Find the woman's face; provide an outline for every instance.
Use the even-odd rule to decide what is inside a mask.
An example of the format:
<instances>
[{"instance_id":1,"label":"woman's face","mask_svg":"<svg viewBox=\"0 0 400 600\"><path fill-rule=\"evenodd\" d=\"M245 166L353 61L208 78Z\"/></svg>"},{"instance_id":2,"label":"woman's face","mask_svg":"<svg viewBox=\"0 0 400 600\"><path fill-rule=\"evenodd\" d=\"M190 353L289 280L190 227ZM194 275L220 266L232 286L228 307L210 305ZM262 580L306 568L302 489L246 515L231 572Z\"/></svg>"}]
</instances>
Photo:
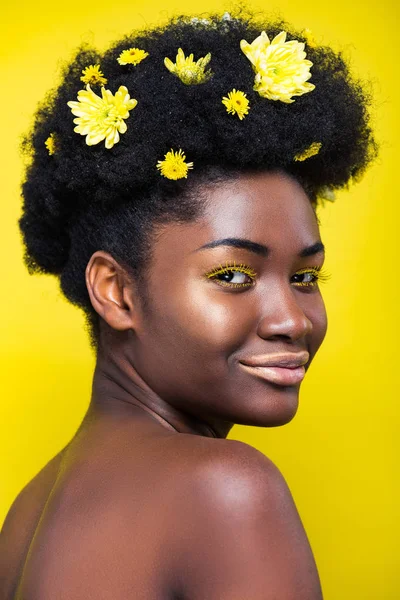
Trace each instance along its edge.
<instances>
[{"instance_id":1,"label":"woman's face","mask_svg":"<svg viewBox=\"0 0 400 600\"><path fill-rule=\"evenodd\" d=\"M130 359L135 369L154 392L173 407L207 423L222 421L259 426L274 426L290 422L297 410L300 384L280 385L257 376L253 370L245 368L239 361L290 353L309 353L306 370L322 342L327 331L327 317L319 286L298 285L315 281L315 275L298 273L300 269L323 266L324 254L321 250L309 256L300 256L301 252L321 241L316 217L309 200L299 183L284 173L262 173L246 176L217 186L207 193L207 208L199 221L188 224L169 224L162 228L155 244L148 282L149 310L140 318L131 341ZM247 246L220 244L215 243L226 239L246 240Z\"/></svg>"}]
</instances>

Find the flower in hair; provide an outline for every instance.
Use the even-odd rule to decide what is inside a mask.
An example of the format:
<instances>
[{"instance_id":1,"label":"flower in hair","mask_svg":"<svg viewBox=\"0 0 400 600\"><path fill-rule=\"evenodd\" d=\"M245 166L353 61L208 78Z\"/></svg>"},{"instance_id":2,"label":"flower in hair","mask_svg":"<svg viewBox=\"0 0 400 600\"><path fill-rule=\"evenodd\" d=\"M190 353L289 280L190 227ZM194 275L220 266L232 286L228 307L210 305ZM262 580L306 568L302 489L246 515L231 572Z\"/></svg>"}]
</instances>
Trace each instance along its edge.
<instances>
[{"instance_id":1,"label":"flower in hair","mask_svg":"<svg viewBox=\"0 0 400 600\"><path fill-rule=\"evenodd\" d=\"M185 161L185 155L181 149L175 153L172 148L171 151L166 153L163 161L157 161L157 167L161 172L164 177L175 180L182 178L187 178L187 174L189 169L193 168L193 162L187 163Z\"/></svg>"},{"instance_id":2,"label":"flower in hair","mask_svg":"<svg viewBox=\"0 0 400 600\"><path fill-rule=\"evenodd\" d=\"M187 85L205 83L211 76L211 70L204 71L211 58L211 53L209 53L204 57L201 58L196 61L193 60L193 53L186 58L183 51L180 47L176 57L176 63L173 63L167 56L164 60L164 63L168 70L175 75L180 78L183 83Z\"/></svg>"},{"instance_id":3,"label":"flower in hair","mask_svg":"<svg viewBox=\"0 0 400 600\"><path fill-rule=\"evenodd\" d=\"M331 202L335 202L336 198L336 196L335 192L333 188L329 186L326 186L322 187L319 194L322 200L327 200Z\"/></svg>"},{"instance_id":4,"label":"flower in hair","mask_svg":"<svg viewBox=\"0 0 400 600\"><path fill-rule=\"evenodd\" d=\"M90 65L83 70L82 71L83 76L79 79L85 84L95 85L98 84L105 85L107 84L107 80L104 76L100 69L100 64Z\"/></svg>"},{"instance_id":5,"label":"flower in hair","mask_svg":"<svg viewBox=\"0 0 400 600\"><path fill-rule=\"evenodd\" d=\"M223 96L222 102L226 107L228 113L232 114L236 113L241 121L249 111L249 102L244 92L234 89L230 92L229 92L227 97Z\"/></svg>"},{"instance_id":6,"label":"flower in hair","mask_svg":"<svg viewBox=\"0 0 400 600\"><path fill-rule=\"evenodd\" d=\"M150 54L142 49L136 48L131 48L121 52L120 56L117 59L118 63L122 65L132 64L136 66L138 64L145 58Z\"/></svg>"},{"instance_id":7,"label":"flower in hair","mask_svg":"<svg viewBox=\"0 0 400 600\"><path fill-rule=\"evenodd\" d=\"M54 133L50 133L49 137L44 142L47 149L49 155L54 155L56 150L56 142L55 135Z\"/></svg>"},{"instance_id":8,"label":"flower in hair","mask_svg":"<svg viewBox=\"0 0 400 600\"><path fill-rule=\"evenodd\" d=\"M197 25L208 25L211 23L209 19L204 18L200 19L198 17L194 17L190 19L190 21L191 23Z\"/></svg>"},{"instance_id":9,"label":"flower in hair","mask_svg":"<svg viewBox=\"0 0 400 600\"><path fill-rule=\"evenodd\" d=\"M309 70L313 63L305 58L304 44L294 40L286 42L286 32L282 30L271 42L264 30L250 45L246 40L241 40L240 45L242 51L250 61L256 74L253 89L263 97L272 100L279 100L285 103L294 103L292 96L300 96L313 90L316 86L307 81L311 76Z\"/></svg>"},{"instance_id":10,"label":"flower in hair","mask_svg":"<svg viewBox=\"0 0 400 600\"><path fill-rule=\"evenodd\" d=\"M125 86L120 86L114 97L111 91L102 87L101 91L102 97L98 96L93 92L88 84L85 90L80 90L77 97L78 101L71 101L67 103L73 113L77 118L72 121L77 125L74 129L75 132L86 136L86 144L90 146L97 144L105 139L105 147L108 149L112 148L120 139L119 133L126 133L127 126L124 120L129 117L129 111L133 109L137 104L137 99L131 99L128 91Z\"/></svg>"},{"instance_id":11,"label":"flower in hair","mask_svg":"<svg viewBox=\"0 0 400 600\"><path fill-rule=\"evenodd\" d=\"M306 159L318 154L322 146L322 142L313 142L310 146L303 151L295 155L294 158L295 161L302 161L306 160Z\"/></svg>"},{"instance_id":12,"label":"flower in hair","mask_svg":"<svg viewBox=\"0 0 400 600\"><path fill-rule=\"evenodd\" d=\"M308 28L306 28L305 30L304 28L303 34L309 47L313 48L317 46L317 43L312 31Z\"/></svg>"}]
</instances>

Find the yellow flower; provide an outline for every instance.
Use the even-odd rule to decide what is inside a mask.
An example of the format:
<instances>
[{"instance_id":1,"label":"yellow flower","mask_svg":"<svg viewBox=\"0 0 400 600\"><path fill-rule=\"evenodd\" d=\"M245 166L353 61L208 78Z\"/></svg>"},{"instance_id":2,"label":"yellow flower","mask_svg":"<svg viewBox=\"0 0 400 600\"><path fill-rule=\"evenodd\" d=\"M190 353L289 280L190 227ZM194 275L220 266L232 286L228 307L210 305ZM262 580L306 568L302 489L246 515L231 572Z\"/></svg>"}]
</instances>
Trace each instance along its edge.
<instances>
[{"instance_id":1,"label":"yellow flower","mask_svg":"<svg viewBox=\"0 0 400 600\"><path fill-rule=\"evenodd\" d=\"M186 58L183 51L180 47L176 57L176 63L174 63L168 58L164 58L164 63L168 70L175 75L180 78L183 83L188 85L193 84L198 84L206 82L212 74L210 70L205 71L205 67L209 62L211 58L211 53L209 53L195 62L193 59L193 53Z\"/></svg>"},{"instance_id":2,"label":"yellow flower","mask_svg":"<svg viewBox=\"0 0 400 600\"><path fill-rule=\"evenodd\" d=\"M316 47L317 45L316 40L312 32L309 28L306 28L303 32L303 34L307 41L307 45L312 48Z\"/></svg>"},{"instance_id":3,"label":"yellow flower","mask_svg":"<svg viewBox=\"0 0 400 600\"><path fill-rule=\"evenodd\" d=\"M51 155L55 154L56 148L56 142L55 135L54 133L50 133L50 136L46 139L45 144L46 147L48 151L49 155Z\"/></svg>"},{"instance_id":4,"label":"yellow flower","mask_svg":"<svg viewBox=\"0 0 400 600\"><path fill-rule=\"evenodd\" d=\"M335 192L333 188L329 186L324 186L320 191L320 196L323 200L327 200L331 202L335 202L336 198L336 196Z\"/></svg>"},{"instance_id":5,"label":"yellow flower","mask_svg":"<svg viewBox=\"0 0 400 600\"><path fill-rule=\"evenodd\" d=\"M126 133L127 126L124 120L129 117L129 111L133 109L137 104L137 99L131 99L128 91L125 86L120 86L114 97L111 91L101 88L102 98L93 92L88 84L85 89L78 92L78 101L71 101L67 103L73 113L77 118L73 122L77 125L74 129L75 132L86 136L86 143L88 146L97 144L105 139L105 147L109 149L120 140L119 133Z\"/></svg>"},{"instance_id":6,"label":"yellow flower","mask_svg":"<svg viewBox=\"0 0 400 600\"><path fill-rule=\"evenodd\" d=\"M145 58L150 54L142 49L136 48L131 48L121 52L120 56L117 59L118 63L122 65L132 64L136 66L138 64Z\"/></svg>"},{"instance_id":7,"label":"yellow flower","mask_svg":"<svg viewBox=\"0 0 400 600\"><path fill-rule=\"evenodd\" d=\"M80 79L86 84L94 85L99 84L103 85L107 84L107 80L104 76L100 69L100 65L98 64L96 65L90 65L83 70L82 71L83 75Z\"/></svg>"},{"instance_id":8,"label":"yellow flower","mask_svg":"<svg viewBox=\"0 0 400 600\"><path fill-rule=\"evenodd\" d=\"M228 113L233 114L237 114L242 121L245 115L249 112L249 102L246 96L246 94L241 91L237 91L234 89L228 93L228 97L223 97L222 102L226 107Z\"/></svg>"},{"instance_id":9,"label":"yellow flower","mask_svg":"<svg viewBox=\"0 0 400 600\"><path fill-rule=\"evenodd\" d=\"M244 40L240 42L241 49L250 61L256 74L253 89L263 97L273 100L279 100L285 103L294 103L292 96L299 96L313 90L316 86L306 81L312 76L309 70L313 63L305 59L304 44L295 40L286 42L286 32L282 31L271 42L264 30L251 44Z\"/></svg>"},{"instance_id":10,"label":"yellow flower","mask_svg":"<svg viewBox=\"0 0 400 600\"><path fill-rule=\"evenodd\" d=\"M322 143L318 142L313 142L311 145L302 152L296 154L294 158L295 161L303 161L310 157L311 157L318 154L321 147L322 147Z\"/></svg>"},{"instance_id":11,"label":"yellow flower","mask_svg":"<svg viewBox=\"0 0 400 600\"><path fill-rule=\"evenodd\" d=\"M181 149L177 153L172 150L166 153L163 161L157 161L157 167L161 172L164 177L175 180L182 178L187 178L187 174L189 169L193 168L193 162L187 163L185 161L185 155Z\"/></svg>"}]
</instances>

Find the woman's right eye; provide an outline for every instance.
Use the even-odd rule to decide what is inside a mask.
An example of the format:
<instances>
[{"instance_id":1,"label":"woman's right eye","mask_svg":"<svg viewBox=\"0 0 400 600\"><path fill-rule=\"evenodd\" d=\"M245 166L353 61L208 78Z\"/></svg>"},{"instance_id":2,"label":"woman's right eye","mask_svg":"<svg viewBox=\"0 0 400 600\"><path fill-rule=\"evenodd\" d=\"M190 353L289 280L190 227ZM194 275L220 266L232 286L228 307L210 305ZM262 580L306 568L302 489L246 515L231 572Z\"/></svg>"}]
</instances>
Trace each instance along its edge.
<instances>
[{"instance_id":1,"label":"woman's right eye","mask_svg":"<svg viewBox=\"0 0 400 600\"><path fill-rule=\"evenodd\" d=\"M253 282L246 273L231 269L232 270L227 270L223 273L219 273L215 278L221 283L226 283L231 284L236 286L251 285L253 284Z\"/></svg>"},{"instance_id":2,"label":"woman's right eye","mask_svg":"<svg viewBox=\"0 0 400 600\"><path fill-rule=\"evenodd\" d=\"M220 265L205 275L207 278L215 280L219 285L238 288L247 287L254 285L257 274L252 268L244 264L235 265L237 264L227 264L224 266Z\"/></svg>"}]
</instances>

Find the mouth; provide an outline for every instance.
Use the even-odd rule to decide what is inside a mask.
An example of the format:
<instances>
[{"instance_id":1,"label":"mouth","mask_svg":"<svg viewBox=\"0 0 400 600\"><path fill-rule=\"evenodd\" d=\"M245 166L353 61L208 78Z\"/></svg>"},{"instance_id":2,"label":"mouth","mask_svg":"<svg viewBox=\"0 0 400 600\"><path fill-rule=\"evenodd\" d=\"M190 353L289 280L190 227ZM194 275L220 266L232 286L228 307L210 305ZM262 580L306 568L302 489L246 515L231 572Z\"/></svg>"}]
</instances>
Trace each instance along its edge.
<instances>
[{"instance_id":1,"label":"mouth","mask_svg":"<svg viewBox=\"0 0 400 600\"><path fill-rule=\"evenodd\" d=\"M251 366L239 363L243 368L253 375L260 378L282 386L292 386L301 382L305 375L305 366L300 366L291 368L287 367L272 367Z\"/></svg>"}]
</instances>

